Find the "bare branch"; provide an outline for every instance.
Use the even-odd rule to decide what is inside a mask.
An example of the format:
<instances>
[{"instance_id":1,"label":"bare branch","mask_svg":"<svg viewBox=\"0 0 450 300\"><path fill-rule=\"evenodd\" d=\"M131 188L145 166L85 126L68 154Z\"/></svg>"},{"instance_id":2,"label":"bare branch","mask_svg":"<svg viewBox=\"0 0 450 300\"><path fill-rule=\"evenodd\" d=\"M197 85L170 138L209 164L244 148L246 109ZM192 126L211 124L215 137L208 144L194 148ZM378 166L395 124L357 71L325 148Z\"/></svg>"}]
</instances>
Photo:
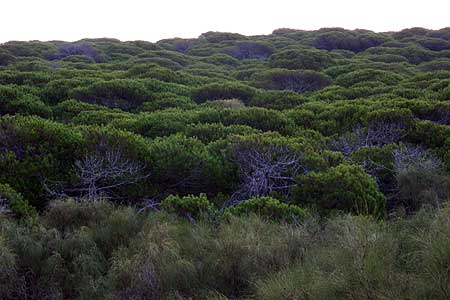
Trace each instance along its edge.
<instances>
[{"instance_id":1,"label":"bare branch","mask_svg":"<svg viewBox=\"0 0 450 300\"><path fill-rule=\"evenodd\" d=\"M69 186L63 182L53 181L46 179L42 180L43 187L50 196L57 198L67 198L69 197L79 199L83 198L96 201L101 198L117 199L119 197L113 192L122 186L134 184L150 176L147 174L143 174L143 166L123 157L121 150L115 150L98 151L91 154L87 155L81 160L76 161L74 165L79 183L75 186Z\"/></svg>"},{"instance_id":2,"label":"bare branch","mask_svg":"<svg viewBox=\"0 0 450 300\"><path fill-rule=\"evenodd\" d=\"M381 146L389 144L396 143L406 136L406 125L402 122L382 122L381 121L370 124L367 131L366 142L366 146Z\"/></svg>"},{"instance_id":3,"label":"bare branch","mask_svg":"<svg viewBox=\"0 0 450 300\"><path fill-rule=\"evenodd\" d=\"M151 210L159 210L161 203L161 199L160 201L159 197L151 197L153 198L145 199L143 200L144 206L138 210L138 213L143 213L144 211Z\"/></svg>"},{"instance_id":4,"label":"bare branch","mask_svg":"<svg viewBox=\"0 0 450 300\"><path fill-rule=\"evenodd\" d=\"M383 122L379 121L371 124L366 128L362 128L360 124L356 125L352 133L346 134L336 139L331 142L331 150L342 152L345 156L349 156L358 150L364 147L368 147L381 146L399 142L406 136L407 132L406 125L402 122Z\"/></svg>"},{"instance_id":5,"label":"bare branch","mask_svg":"<svg viewBox=\"0 0 450 300\"><path fill-rule=\"evenodd\" d=\"M273 192L279 193L286 197L290 194L291 188L297 185L296 176L302 173L307 173L308 171L302 164L302 157L292 149L288 147L268 145L255 148L240 147L239 145L234 148L234 156L235 160L239 166L241 175L241 187L232 196L232 205L254 197L268 195Z\"/></svg>"},{"instance_id":6,"label":"bare branch","mask_svg":"<svg viewBox=\"0 0 450 300\"><path fill-rule=\"evenodd\" d=\"M331 150L340 152L344 154L345 156L349 156L355 152L359 149L367 146L367 130L363 128L360 124L357 124L354 129L352 133L348 133L338 138L331 141Z\"/></svg>"},{"instance_id":7,"label":"bare branch","mask_svg":"<svg viewBox=\"0 0 450 300\"><path fill-rule=\"evenodd\" d=\"M80 181L80 187L78 191L85 192L84 197L91 200L95 200L109 195L110 191L124 185L130 185L147 177L150 175L139 175L142 170L142 166L134 162L123 157L121 150L113 150L111 151L106 151L103 156L99 153L88 155L83 159L75 162L75 166L77 170L77 175Z\"/></svg>"},{"instance_id":8,"label":"bare branch","mask_svg":"<svg viewBox=\"0 0 450 300\"><path fill-rule=\"evenodd\" d=\"M442 162L438 158L433 156L429 152L422 148L418 146L408 146L394 151L394 164L396 173L401 173L412 169L421 170L426 170L436 172L440 170L442 166Z\"/></svg>"},{"instance_id":9,"label":"bare branch","mask_svg":"<svg viewBox=\"0 0 450 300\"><path fill-rule=\"evenodd\" d=\"M10 211L8 206L8 202L6 198L1 195L0 196L0 215L4 214L8 214Z\"/></svg>"}]
</instances>

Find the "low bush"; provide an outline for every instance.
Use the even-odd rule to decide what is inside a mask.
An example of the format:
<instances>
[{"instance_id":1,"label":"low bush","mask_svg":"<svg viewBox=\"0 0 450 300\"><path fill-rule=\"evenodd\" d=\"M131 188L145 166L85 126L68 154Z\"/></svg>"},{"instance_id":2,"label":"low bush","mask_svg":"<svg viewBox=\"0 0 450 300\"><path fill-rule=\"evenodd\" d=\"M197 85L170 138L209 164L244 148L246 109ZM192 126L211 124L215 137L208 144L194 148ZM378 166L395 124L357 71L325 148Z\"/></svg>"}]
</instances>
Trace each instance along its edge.
<instances>
[{"instance_id":1,"label":"low bush","mask_svg":"<svg viewBox=\"0 0 450 300\"><path fill-rule=\"evenodd\" d=\"M16 293L16 289L20 288L16 267L17 269L16 258L14 253L7 244L7 242L1 234L0 237L0 299L13 299Z\"/></svg>"},{"instance_id":2,"label":"low bush","mask_svg":"<svg viewBox=\"0 0 450 300\"><path fill-rule=\"evenodd\" d=\"M331 168L324 172L313 172L299 177L300 184L294 189L293 202L300 205L310 205L322 212L329 213L337 210L365 215L372 215L377 218L383 218L385 215L386 201L384 195L380 192L374 179L367 174L359 166L342 164L335 167Z\"/></svg>"},{"instance_id":3,"label":"low bush","mask_svg":"<svg viewBox=\"0 0 450 300\"><path fill-rule=\"evenodd\" d=\"M8 213L9 211L17 217L21 218L24 217L32 217L36 215L35 209L23 198L21 194L17 192L7 184L0 184L0 212Z\"/></svg>"},{"instance_id":4,"label":"low bush","mask_svg":"<svg viewBox=\"0 0 450 300\"><path fill-rule=\"evenodd\" d=\"M255 92L251 87L242 84L232 83L214 83L212 84L206 85L194 90L192 98L198 103L201 103L210 100L233 99L237 99L241 100L245 103L247 102L254 96Z\"/></svg>"},{"instance_id":5,"label":"low bush","mask_svg":"<svg viewBox=\"0 0 450 300\"><path fill-rule=\"evenodd\" d=\"M80 201L76 201L72 199L65 200L53 200L48 206L45 214L43 217L43 223L50 228L55 228L61 232L73 231L82 227L82 226L91 227L97 226L104 221L107 217L114 209L112 204L103 200L97 202L84 200Z\"/></svg>"},{"instance_id":6,"label":"low bush","mask_svg":"<svg viewBox=\"0 0 450 300\"><path fill-rule=\"evenodd\" d=\"M181 197L175 195L171 195L164 199L160 206L165 210L170 213L174 213L180 216L185 217L189 219L197 219L203 215L205 216L214 214L215 210L213 205L207 198L205 194L201 194L198 196L190 195Z\"/></svg>"},{"instance_id":7,"label":"low bush","mask_svg":"<svg viewBox=\"0 0 450 300\"><path fill-rule=\"evenodd\" d=\"M290 90L298 93L302 93L319 90L331 84L331 80L325 75L321 73L313 71L299 71L280 69L271 69L271 70L255 73L252 77L253 83L256 87L274 90Z\"/></svg>"},{"instance_id":8,"label":"low bush","mask_svg":"<svg viewBox=\"0 0 450 300\"><path fill-rule=\"evenodd\" d=\"M301 208L295 205L290 205L279 201L279 200L269 197L257 197L244 201L233 207L231 207L225 210L225 214L228 214L242 216L248 215L254 213L260 216L269 220L285 221L289 222L294 221L298 221L304 219L307 215L307 210Z\"/></svg>"}]
</instances>

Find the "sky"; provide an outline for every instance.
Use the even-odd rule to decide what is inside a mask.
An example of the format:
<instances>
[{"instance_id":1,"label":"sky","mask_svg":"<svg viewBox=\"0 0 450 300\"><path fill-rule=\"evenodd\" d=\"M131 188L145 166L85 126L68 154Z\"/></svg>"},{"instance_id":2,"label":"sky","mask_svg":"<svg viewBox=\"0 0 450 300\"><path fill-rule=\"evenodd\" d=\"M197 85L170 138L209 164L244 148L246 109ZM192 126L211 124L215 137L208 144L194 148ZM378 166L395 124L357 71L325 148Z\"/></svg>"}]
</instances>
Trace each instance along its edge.
<instances>
[{"instance_id":1,"label":"sky","mask_svg":"<svg viewBox=\"0 0 450 300\"><path fill-rule=\"evenodd\" d=\"M125 0L0 0L0 43L12 40L57 40L74 41L84 38L95 38L108 37L123 40L143 40L155 42L161 39L177 37L188 38L197 37L202 33L209 31L235 32L247 35L268 34L278 28L290 28L312 30L327 27L341 27L349 29L362 28L379 32L399 30L412 27L423 27L431 29L450 27L450 0L272 0Z\"/></svg>"}]
</instances>

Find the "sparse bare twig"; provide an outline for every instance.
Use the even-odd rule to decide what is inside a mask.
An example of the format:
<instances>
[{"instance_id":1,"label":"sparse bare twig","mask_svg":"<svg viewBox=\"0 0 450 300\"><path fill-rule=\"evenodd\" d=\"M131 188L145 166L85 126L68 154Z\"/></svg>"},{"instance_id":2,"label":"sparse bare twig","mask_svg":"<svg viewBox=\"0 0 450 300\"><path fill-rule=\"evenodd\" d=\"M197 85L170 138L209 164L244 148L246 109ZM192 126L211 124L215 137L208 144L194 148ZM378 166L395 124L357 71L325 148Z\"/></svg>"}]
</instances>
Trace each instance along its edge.
<instances>
[{"instance_id":1,"label":"sparse bare twig","mask_svg":"<svg viewBox=\"0 0 450 300\"><path fill-rule=\"evenodd\" d=\"M406 125L402 122L383 122L379 121L371 124L366 128L364 128L359 124L356 125L352 133L346 134L336 139L331 142L331 149L342 153L347 157L363 147L368 147L381 146L399 142L406 136L407 132Z\"/></svg>"},{"instance_id":2,"label":"sparse bare twig","mask_svg":"<svg viewBox=\"0 0 450 300\"><path fill-rule=\"evenodd\" d=\"M131 160L124 158L120 150L109 150L104 153L97 152L87 155L81 160L75 162L76 175L79 181L78 185L70 187L64 182L53 181L46 179L42 180L42 184L49 195L56 198L68 198L68 197L80 199L82 198L96 201L101 198L117 198L113 191L122 186L134 184L150 176L150 174L143 174L143 166Z\"/></svg>"},{"instance_id":3,"label":"sparse bare twig","mask_svg":"<svg viewBox=\"0 0 450 300\"><path fill-rule=\"evenodd\" d=\"M161 204L161 200L157 197L151 197L153 198L145 199L143 201L144 205L138 210L138 213L142 213L148 210L157 210L159 209Z\"/></svg>"},{"instance_id":4,"label":"sparse bare twig","mask_svg":"<svg viewBox=\"0 0 450 300\"><path fill-rule=\"evenodd\" d=\"M400 149L394 150L394 160L395 172L398 174L412 169L421 170L426 170L436 172L442 167L442 162L438 158L434 156L424 149L418 146L413 146L409 145Z\"/></svg>"},{"instance_id":5,"label":"sparse bare twig","mask_svg":"<svg viewBox=\"0 0 450 300\"><path fill-rule=\"evenodd\" d=\"M1 195L0 196L0 215L2 214L6 214L10 212L8 205L7 199Z\"/></svg>"},{"instance_id":6,"label":"sparse bare twig","mask_svg":"<svg viewBox=\"0 0 450 300\"><path fill-rule=\"evenodd\" d=\"M233 205L244 200L254 197L269 195L270 193L275 192L287 197L293 187L297 185L296 176L302 173L307 173L308 171L302 163L302 157L292 149L288 147L268 145L255 148L235 147L234 152L235 159L240 169L242 183L240 188L232 195L232 203Z\"/></svg>"}]
</instances>

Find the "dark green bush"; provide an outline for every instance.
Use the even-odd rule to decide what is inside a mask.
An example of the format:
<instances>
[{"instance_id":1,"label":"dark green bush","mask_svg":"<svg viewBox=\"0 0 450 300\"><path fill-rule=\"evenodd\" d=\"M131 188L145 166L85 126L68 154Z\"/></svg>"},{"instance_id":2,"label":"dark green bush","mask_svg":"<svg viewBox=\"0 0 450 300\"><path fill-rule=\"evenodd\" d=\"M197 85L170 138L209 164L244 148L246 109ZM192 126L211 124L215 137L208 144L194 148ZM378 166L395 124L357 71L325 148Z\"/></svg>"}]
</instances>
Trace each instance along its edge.
<instances>
[{"instance_id":1,"label":"dark green bush","mask_svg":"<svg viewBox=\"0 0 450 300\"><path fill-rule=\"evenodd\" d=\"M46 193L43 183L48 180L53 181L63 181L70 178L74 162L83 152L84 139L79 131L56 122L35 117L27 117L16 116L0 118L0 152L0 170L0 182L6 183L19 192L33 205L41 208L45 205Z\"/></svg>"},{"instance_id":2,"label":"dark green bush","mask_svg":"<svg viewBox=\"0 0 450 300\"><path fill-rule=\"evenodd\" d=\"M254 106L262 107L270 109L284 110L298 106L302 104L308 100L302 95L293 91L287 90L277 91L279 90L271 90L269 91L262 91L257 93L251 101L249 105Z\"/></svg>"},{"instance_id":3,"label":"dark green bush","mask_svg":"<svg viewBox=\"0 0 450 300\"><path fill-rule=\"evenodd\" d=\"M176 195L171 195L164 199L161 205L162 209L170 213L174 213L180 216L190 218L197 219L203 215L205 216L215 214L215 209L213 205L207 198L205 194L201 194L198 196L190 195L181 197Z\"/></svg>"},{"instance_id":4,"label":"dark green bush","mask_svg":"<svg viewBox=\"0 0 450 300\"><path fill-rule=\"evenodd\" d=\"M50 81L45 87L42 91L42 97L44 101L51 104L55 104L70 98L70 94L73 89L81 86L85 86L89 81L79 78L74 79L59 79Z\"/></svg>"},{"instance_id":5,"label":"dark green bush","mask_svg":"<svg viewBox=\"0 0 450 300\"><path fill-rule=\"evenodd\" d=\"M163 138L156 138L149 146L148 152L149 164L152 168L150 180L159 189L163 192L167 190L177 192L181 194L188 194L196 192L207 192L214 187L214 182L212 177L207 172L207 168L209 160L209 156L205 145L197 139L187 137L179 134Z\"/></svg>"},{"instance_id":6,"label":"dark green bush","mask_svg":"<svg viewBox=\"0 0 450 300\"><path fill-rule=\"evenodd\" d=\"M28 204L28 202L23 198L21 194L17 192L7 184L0 184L0 202L4 202L0 206L4 205L3 209L5 209L7 213L9 211L19 218L26 217L32 217L36 215L36 212L34 208ZM0 210L2 210L1 206Z\"/></svg>"},{"instance_id":7,"label":"dark green bush","mask_svg":"<svg viewBox=\"0 0 450 300\"><path fill-rule=\"evenodd\" d=\"M259 131L249 126L243 125L235 125L225 126L220 123L214 123L210 124L202 124L190 125L184 129L186 136L198 138L200 140L204 143L208 143L222 139L225 139L230 136L235 135L246 135L256 133L260 132Z\"/></svg>"},{"instance_id":8,"label":"dark green bush","mask_svg":"<svg viewBox=\"0 0 450 300\"><path fill-rule=\"evenodd\" d=\"M48 227L57 229L62 233L75 230L85 226L93 228L103 222L112 212L114 208L111 204L103 200L98 202L84 200L80 201L76 201L72 199L68 199L66 200L56 200L51 202L48 206L45 214L43 217L43 223Z\"/></svg>"},{"instance_id":9,"label":"dark green bush","mask_svg":"<svg viewBox=\"0 0 450 300\"><path fill-rule=\"evenodd\" d=\"M39 116L45 118L52 118L52 109L34 96L30 95L25 95L13 100L7 100L2 103L0 101L0 114L8 114L12 115L16 114L25 115L32 115Z\"/></svg>"},{"instance_id":10,"label":"dark green bush","mask_svg":"<svg viewBox=\"0 0 450 300\"><path fill-rule=\"evenodd\" d=\"M249 108L243 108L236 110L227 110L222 119L222 123L227 126L236 124L249 126L256 129L264 131L276 131L283 134L287 134L291 133L295 130L293 122L287 116L282 113L278 111L255 107L251 107Z\"/></svg>"},{"instance_id":11,"label":"dark green bush","mask_svg":"<svg viewBox=\"0 0 450 300\"><path fill-rule=\"evenodd\" d=\"M403 79L400 75L390 72L383 71L371 69L361 70L342 75L337 77L335 83L342 86L346 87L350 87L362 82L369 82L373 81L379 84L394 85L400 82Z\"/></svg>"},{"instance_id":12,"label":"dark green bush","mask_svg":"<svg viewBox=\"0 0 450 300\"><path fill-rule=\"evenodd\" d=\"M1 234L0 236L0 297L3 299L12 299L16 293L14 292L18 287L18 280L17 271L16 258L13 251L8 246L7 242Z\"/></svg>"},{"instance_id":13,"label":"dark green bush","mask_svg":"<svg viewBox=\"0 0 450 300\"><path fill-rule=\"evenodd\" d=\"M268 58L274 51L273 47L266 43L256 42L248 41L250 42L239 42L233 47L227 51L228 54L236 58L241 60L246 59L255 59L262 60Z\"/></svg>"},{"instance_id":14,"label":"dark green bush","mask_svg":"<svg viewBox=\"0 0 450 300\"><path fill-rule=\"evenodd\" d=\"M246 38L242 35L235 33L223 32L219 32L207 31L209 32L202 33L199 38L201 40L203 39L211 43L217 43L229 40L241 40Z\"/></svg>"},{"instance_id":15,"label":"dark green bush","mask_svg":"<svg viewBox=\"0 0 450 300\"><path fill-rule=\"evenodd\" d=\"M103 106L87 103L71 99L72 100L66 100L59 103L53 107L53 114L56 119L64 123L70 122L71 120L82 112L89 111L95 111L98 113L103 110L107 110L109 109Z\"/></svg>"},{"instance_id":16,"label":"dark green bush","mask_svg":"<svg viewBox=\"0 0 450 300\"><path fill-rule=\"evenodd\" d=\"M195 90L194 91L192 96L194 101L201 103L209 100L232 99L237 99L241 100L245 103L247 102L254 96L255 92L251 87L242 84L234 83L215 83L203 86Z\"/></svg>"},{"instance_id":17,"label":"dark green bush","mask_svg":"<svg viewBox=\"0 0 450 300\"><path fill-rule=\"evenodd\" d=\"M450 59L441 59L437 60L434 60L429 62L425 62L419 65L418 68L423 71L426 72L430 72L442 70L450 71Z\"/></svg>"},{"instance_id":18,"label":"dark green bush","mask_svg":"<svg viewBox=\"0 0 450 300\"><path fill-rule=\"evenodd\" d=\"M322 51L305 48L306 49L294 49L281 51L274 54L270 56L269 61L269 65L274 68L295 69L307 69L312 70L319 71L332 65L333 61L330 55L326 51Z\"/></svg>"},{"instance_id":19,"label":"dark green bush","mask_svg":"<svg viewBox=\"0 0 450 300\"><path fill-rule=\"evenodd\" d=\"M387 41L387 37L381 34L376 34L372 32L356 33L348 31L337 29L332 28L330 29L326 29L315 38L313 42L313 46L320 49L324 49L328 50L339 49L349 50L354 52L358 52L366 50L368 48L378 46Z\"/></svg>"},{"instance_id":20,"label":"dark green bush","mask_svg":"<svg viewBox=\"0 0 450 300\"><path fill-rule=\"evenodd\" d=\"M152 111L163 110L169 108L194 109L196 105L191 99L185 96L181 96L168 92L163 93L154 93L149 101L144 102L139 108L140 111Z\"/></svg>"},{"instance_id":21,"label":"dark green bush","mask_svg":"<svg viewBox=\"0 0 450 300\"><path fill-rule=\"evenodd\" d=\"M15 62L16 60L16 58L8 52L0 49L0 66L6 66L10 64Z\"/></svg>"},{"instance_id":22,"label":"dark green bush","mask_svg":"<svg viewBox=\"0 0 450 300\"><path fill-rule=\"evenodd\" d=\"M331 81L329 77L321 73L313 71L299 71L280 69L271 69L271 70L255 73L252 77L254 86L261 88L276 90L290 90L298 93L302 93L319 90L331 84Z\"/></svg>"},{"instance_id":23,"label":"dark green bush","mask_svg":"<svg viewBox=\"0 0 450 300\"><path fill-rule=\"evenodd\" d=\"M269 197L257 197L259 198L254 198L244 201L233 207L225 209L225 215L229 214L233 215L244 216L249 214L254 213L260 216L269 220L288 221L286 222L298 220L297 221L304 219L307 215L307 210L301 208L295 205L290 205L279 201L279 200Z\"/></svg>"},{"instance_id":24,"label":"dark green bush","mask_svg":"<svg viewBox=\"0 0 450 300\"><path fill-rule=\"evenodd\" d=\"M396 175L396 180L398 188L398 201L397 205L401 205L409 212L417 211L423 207L439 207L443 202L450 198L450 179L445 175L435 170L417 169L410 169Z\"/></svg>"},{"instance_id":25,"label":"dark green bush","mask_svg":"<svg viewBox=\"0 0 450 300\"><path fill-rule=\"evenodd\" d=\"M294 189L293 202L302 205L310 205L320 211L328 213L337 210L365 215L372 215L377 218L383 218L385 214L386 202L384 195L379 191L375 180L365 173L359 166L343 164L336 167L331 168L324 172L312 172L299 178L300 182L298 188Z\"/></svg>"},{"instance_id":26,"label":"dark green bush","mask_svg":"<svg viewBox=\"0 0 450 300\"><path fill-rule=\"evenodd\" d=\"M89 103L103 105L112 108L119 108L127 110L138 107L140 105L148 98L148 93L144 85L140 82L122 79L122 80L117 79L117 80L97 82L85 88L80 88L74 89L71 96L78 100L84 101Z\"/></svg>"}]
</instances>

